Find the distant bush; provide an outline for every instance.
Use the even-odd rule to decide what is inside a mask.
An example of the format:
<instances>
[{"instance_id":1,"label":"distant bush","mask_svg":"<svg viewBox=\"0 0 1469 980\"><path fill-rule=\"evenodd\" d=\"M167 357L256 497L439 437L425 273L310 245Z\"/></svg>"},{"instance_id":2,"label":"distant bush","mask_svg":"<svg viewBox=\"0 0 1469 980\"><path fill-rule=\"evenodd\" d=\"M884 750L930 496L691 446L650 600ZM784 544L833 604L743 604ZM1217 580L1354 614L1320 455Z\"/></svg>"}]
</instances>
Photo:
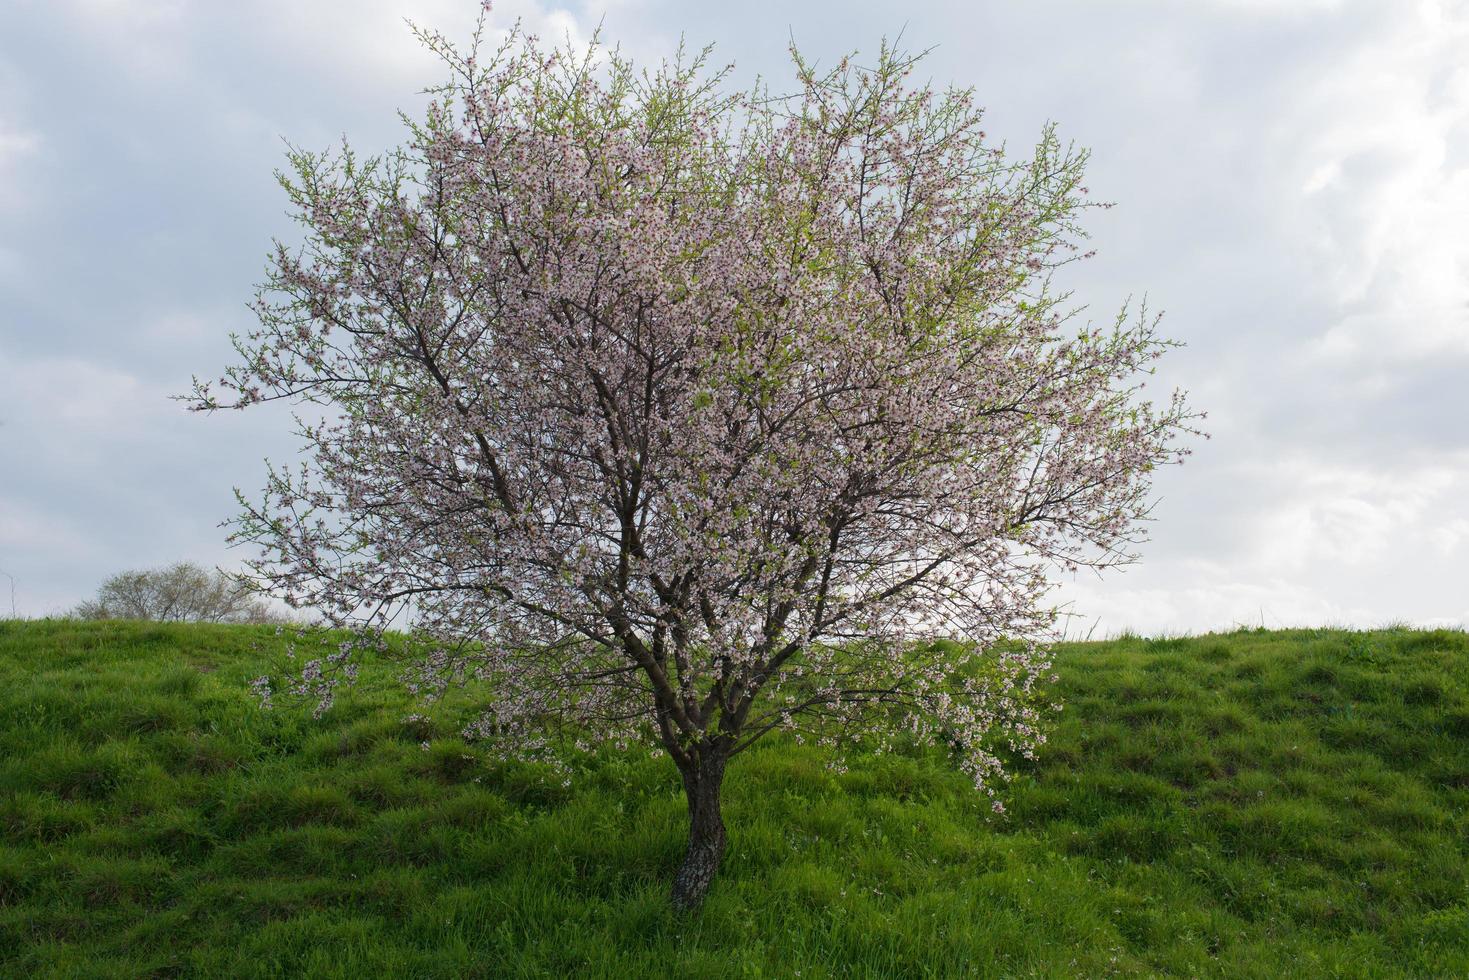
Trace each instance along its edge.
<instances>
[{"instance_id":1,"label":"distant bush","mask_svg":"<svg viewBox=\"0 0 1469 980\"><path fill-rule=\"evenodd\" d=\"M162 621L240 623L282 623L286 618L277 613L245 583L217 570L209 570L189 562L178 562L171 565L154 569L125 571L111 576L101 585L95 598L80 603L72 613L77 618L94 620L113 619Z\"/></svg>"}]
</instances>

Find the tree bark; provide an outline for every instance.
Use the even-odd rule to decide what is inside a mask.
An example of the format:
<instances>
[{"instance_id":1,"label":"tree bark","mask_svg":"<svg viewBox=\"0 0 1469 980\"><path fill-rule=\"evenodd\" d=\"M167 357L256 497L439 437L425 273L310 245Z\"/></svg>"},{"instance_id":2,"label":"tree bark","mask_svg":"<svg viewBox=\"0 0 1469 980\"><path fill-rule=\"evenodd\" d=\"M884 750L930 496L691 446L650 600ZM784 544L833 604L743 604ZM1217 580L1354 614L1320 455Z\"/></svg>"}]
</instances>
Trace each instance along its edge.
<instances>
[{"instance_id":1,"label":"tree bark","mask_svg":"<svg viewBox=\"0 0 1469 980\"><path fill-rule=\"evenodd\" d=\"M717 750L707 750L682 771L690 818L690 829L686 856L673 882L672 901L675 908L683 912L695 909L701 904L720 866L727 840L720 809L720 793L727 757Z\"/></svg>"}]
</instances>

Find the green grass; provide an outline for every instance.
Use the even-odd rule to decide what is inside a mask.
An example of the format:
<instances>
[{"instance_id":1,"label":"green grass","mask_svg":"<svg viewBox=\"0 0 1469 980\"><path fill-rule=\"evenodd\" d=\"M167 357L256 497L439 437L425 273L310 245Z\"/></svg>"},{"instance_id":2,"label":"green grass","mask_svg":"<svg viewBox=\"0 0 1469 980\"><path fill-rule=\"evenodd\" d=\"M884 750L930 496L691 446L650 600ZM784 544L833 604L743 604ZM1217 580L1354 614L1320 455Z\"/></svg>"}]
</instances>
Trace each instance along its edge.
<instances>
[{"instance_id":1,"label":"green grass","mask_svg":"<svg viewBox=\"0 0 1469 980\"><path fill-rule=\"evenodd\" d=\"M775 740L735 760L725 790L732 849L704 909L690 918L670 913L665 894L684 839L683 799L668 761L608 752L581 763L571 787L535 768L497 764L454 736L462 706L444 705L428 724L404 721L413 708L383 665L318 721L302 710L259 711L245 684L280 654L270 629L54 622L0 623L0 976L803 976L1469 976L1469 637L1459 632L1286 631L1068 645L1058 655L1065 709L1039 762L1019 774L1003 819L932 753L855 757L839 776L819 751Z\"/></svg>"}]
</instances>

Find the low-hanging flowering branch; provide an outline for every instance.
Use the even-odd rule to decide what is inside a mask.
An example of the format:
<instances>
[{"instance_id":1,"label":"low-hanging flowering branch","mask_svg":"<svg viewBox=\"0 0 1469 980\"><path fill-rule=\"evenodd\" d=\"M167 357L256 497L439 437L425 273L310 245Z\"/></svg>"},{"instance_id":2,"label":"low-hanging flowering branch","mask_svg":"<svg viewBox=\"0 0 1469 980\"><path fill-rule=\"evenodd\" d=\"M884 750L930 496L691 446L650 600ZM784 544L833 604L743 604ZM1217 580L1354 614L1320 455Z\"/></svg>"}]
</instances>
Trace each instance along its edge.
<instances>
[{"instance_id":1,"label":"low-hanging flowering branch","mask_svg":"<svg viewBox=\"0 0 1469 980\"><path fill-rule=\"evenodd\" d=\"M726 846L717 798L726 762L768 732L783 729L831 743L863 731L945 745L981 789L994 794L1010 755L1030 756L1044 738L1048 572L1129 561L1154 466L1179 460L1191 418L1179 394L1153 405L1137 381L1167 347L1148 316L1077 328L1049 284L1053 269L1080 256L1084 156L1046 130L1032 155L1016 161L987 141L970 93L910 85L912 60L885 46L873 64L819 71L795 54L796 94L729 93L701 54L644 72L605 48L551 51L515 31L493 52L477 38L467 53L423 31L453 73L399 151L374 159L293 151L282 183L307 234L299 250L279 244L237 367L193 396L201 410L284 399L320 405L322 420L301 423L308 461L296 472L271 470L264 499L245 503L235 536L262 547L254 572L284 599L365 631L406 622L421 652L411 683L424 694L472 678L489 702L469 731L517 753L545 747L547 725L570 719L580 739L648 740L668 753L682 774L691 812L690 851L674 885L680 906L699 902ZM296 687L326 699L355 642L311 663Z\"/></svg>"}]
</instances>

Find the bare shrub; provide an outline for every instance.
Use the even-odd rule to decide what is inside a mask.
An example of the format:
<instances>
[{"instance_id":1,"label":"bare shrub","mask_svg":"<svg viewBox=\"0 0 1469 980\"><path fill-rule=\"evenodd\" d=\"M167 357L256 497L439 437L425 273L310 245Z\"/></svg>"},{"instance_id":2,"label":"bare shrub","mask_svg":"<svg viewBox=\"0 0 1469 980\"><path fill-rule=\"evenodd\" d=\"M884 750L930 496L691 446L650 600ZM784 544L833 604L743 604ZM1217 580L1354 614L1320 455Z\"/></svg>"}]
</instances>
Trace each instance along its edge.
<instances>
[{"instance_id":1,"label":"bare shrub","mask_svg":"<svg viewBox=\"0 0 1469 980\"><path fill-rule=\"evenodd\" d=\"M284 621L246 582L218 570L210 570L190 562L178 562L159 568L120 572L104 580L95 598L81 602L72 613L78 618L92 620L113 619L188 622L273 623Z\"/></svg>"}]
</instances>

